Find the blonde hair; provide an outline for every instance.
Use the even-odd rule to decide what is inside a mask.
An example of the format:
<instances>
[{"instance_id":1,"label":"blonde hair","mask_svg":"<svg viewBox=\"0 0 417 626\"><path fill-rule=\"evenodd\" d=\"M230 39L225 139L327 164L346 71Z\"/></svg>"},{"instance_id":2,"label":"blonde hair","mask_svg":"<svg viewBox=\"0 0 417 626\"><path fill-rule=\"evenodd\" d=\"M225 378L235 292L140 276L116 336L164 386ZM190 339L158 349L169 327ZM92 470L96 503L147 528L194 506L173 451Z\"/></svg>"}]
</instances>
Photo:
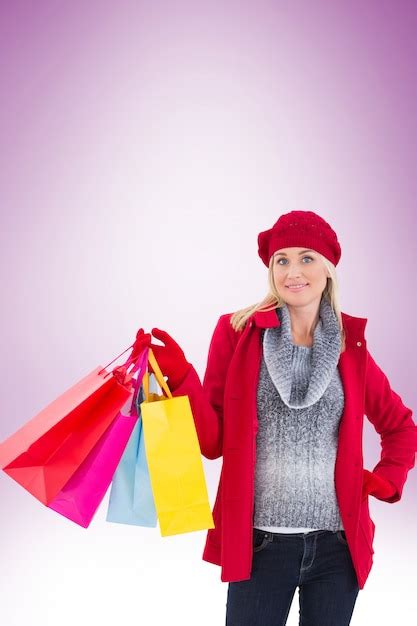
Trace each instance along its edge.
<instances>
[{"instance_id":1,"label":"blonde hair","mask_svg":"<svg viewBox=\"0 0 417 626\"><path fill-rule=\"evenodd\" d=\"M276 288L273 275L273 266L274 258L272 254L269 264L268 273L269 292L262 301L239 310L233 313L230 320L231 325L235 331L242 331L248 320L255 312L260 311L266 312L283 306L284 301L279 294ZM317 252L315 253L319 256L330 275L327 279L326 287L325 287L321 296L327 298L338 320L341 333L341 352L345 351L345 332L343 327L339 297L339 293L338 280L334 264L321 254Z\"/></svg>"}]
</instances>

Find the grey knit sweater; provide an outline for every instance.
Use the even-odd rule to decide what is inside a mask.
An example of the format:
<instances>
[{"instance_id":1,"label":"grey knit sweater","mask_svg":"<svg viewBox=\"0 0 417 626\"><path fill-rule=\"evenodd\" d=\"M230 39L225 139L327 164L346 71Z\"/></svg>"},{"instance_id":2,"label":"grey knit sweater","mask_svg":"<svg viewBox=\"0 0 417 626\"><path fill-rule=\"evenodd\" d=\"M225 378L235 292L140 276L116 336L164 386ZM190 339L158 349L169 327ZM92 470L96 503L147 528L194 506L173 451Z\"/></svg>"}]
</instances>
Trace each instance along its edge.
<instances>
[{"instance_id":1,"label":"grey knit sweater","mask_svg":"<svg viewBox=\"0 0 417 626\"><path fill-rule=\"evenodd\" d=\"M327 299L323 298L320 305L319 321L314 331L313 347L297 346L293 343L289 311L285 304L276 311L282 324L278 327L265 329L263 337L263 350L257 392L258 423L256 464L255 469L255 502L253 523L256 528L279 532L306 532L319 529L337 530L343 528L334 483L334 469L337 449L339 424L344 406L343 387L337 367L340 351L340 331L337 318Z\"/></svg>"}]
</instances>

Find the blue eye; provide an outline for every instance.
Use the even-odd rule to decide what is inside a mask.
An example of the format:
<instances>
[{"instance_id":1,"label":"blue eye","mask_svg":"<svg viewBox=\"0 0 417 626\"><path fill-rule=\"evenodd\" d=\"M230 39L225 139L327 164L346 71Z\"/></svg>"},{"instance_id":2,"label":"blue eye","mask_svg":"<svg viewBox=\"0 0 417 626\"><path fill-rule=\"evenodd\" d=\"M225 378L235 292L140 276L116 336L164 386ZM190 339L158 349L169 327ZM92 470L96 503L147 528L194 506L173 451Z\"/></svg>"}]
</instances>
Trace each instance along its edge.
<instances>
[{"instance_id":1,"label":"blue eye","mask_svg":"<svg viewBox=\"0 0 417 626\"><path fill-rule=\"evenodd\" d=\"M280 265L284 265L279 262L281 261L285 261L288 259L282 258L278 258L278 259L276 264ZM307 256L307 255L302 257L303 260L307 258L308 259L310 259L310 261L314 260L311 256Z\"/></svg>"}]
</instances>

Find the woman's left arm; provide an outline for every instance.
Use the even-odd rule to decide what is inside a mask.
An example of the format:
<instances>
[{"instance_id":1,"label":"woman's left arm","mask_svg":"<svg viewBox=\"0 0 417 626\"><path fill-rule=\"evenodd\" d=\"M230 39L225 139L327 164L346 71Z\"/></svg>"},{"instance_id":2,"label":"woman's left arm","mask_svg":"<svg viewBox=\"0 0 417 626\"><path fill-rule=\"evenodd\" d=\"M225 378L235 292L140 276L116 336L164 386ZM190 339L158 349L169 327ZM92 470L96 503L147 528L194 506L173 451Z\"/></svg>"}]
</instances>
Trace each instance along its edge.
<instances>
[{"instance_id":1,"label":"woman's left arm","mask_svg":"<svg viewBox=\"0 0 417 626\"><path fill-rule=\"evenodd\" d=\"M367 355L365 386L365 414L381 438L381 455L380 460L372 471L378 477L389 481L395 490L394 495L379 497L379 499L392 503L399 501L402 495L403 487L406 481L408 472L415 464L415 456L417 449L417 427L412 418L412 410L404 405L400 397L391 387L387 377L375 361L368 350Z\"/></svg>"}]
</instances>

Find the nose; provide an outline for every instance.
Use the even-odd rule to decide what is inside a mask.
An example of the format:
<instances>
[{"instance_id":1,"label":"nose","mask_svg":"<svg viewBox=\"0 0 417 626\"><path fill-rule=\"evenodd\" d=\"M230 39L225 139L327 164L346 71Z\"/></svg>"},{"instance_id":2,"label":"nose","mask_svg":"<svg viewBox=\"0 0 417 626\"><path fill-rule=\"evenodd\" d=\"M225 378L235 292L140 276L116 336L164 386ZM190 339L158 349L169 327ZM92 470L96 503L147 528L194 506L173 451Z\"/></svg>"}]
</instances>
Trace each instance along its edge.
<instances>
[{"instance_id":1,"label":"nose","mask_svg":"<svg viewBox=\"0 0 417 626\"><path fill-rule=\"evenodd\" d=\"M294 264L290 265L287 272L287 276L290 277L299 277L301 274L301 272L298 265L297 264Z\"/></svg>"}]
</instances>

